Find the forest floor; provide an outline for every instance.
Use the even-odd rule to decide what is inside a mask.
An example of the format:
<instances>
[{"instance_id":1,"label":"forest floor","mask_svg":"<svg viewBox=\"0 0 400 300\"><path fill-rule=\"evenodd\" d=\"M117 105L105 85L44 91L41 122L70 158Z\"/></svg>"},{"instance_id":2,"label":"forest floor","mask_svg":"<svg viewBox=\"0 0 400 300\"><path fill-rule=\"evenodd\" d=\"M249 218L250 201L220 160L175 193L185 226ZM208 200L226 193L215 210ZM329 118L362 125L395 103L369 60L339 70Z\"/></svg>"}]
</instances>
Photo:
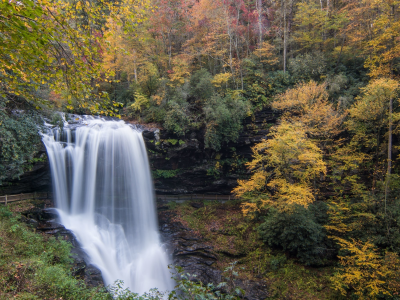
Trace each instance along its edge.
<instances>
[{"instance_id":1,"label":"forest floor","mask_svg":"<svg viewBox=\"0 0 400 300\"><path fill-rule=\"evenodd\" d=\"M243 216L239 202L223 203L215 203L215 201L205 201L197 204L200 208L193 207L190 202L180 203L170 202L169 207L175 214L175 221L180 221L184 226L193 230L205 240L202 241L212 247L219 258L216 265L221 271L232 263L237 262L239 277L245 279L266 280L270 295L269 299L336 299L341 298L331 289L330 278L333 272L333 267L318 268L306 267L298 263L286 253L266 247L260 239L256 229L260 223Z\"/></svg>"}]
</instances>

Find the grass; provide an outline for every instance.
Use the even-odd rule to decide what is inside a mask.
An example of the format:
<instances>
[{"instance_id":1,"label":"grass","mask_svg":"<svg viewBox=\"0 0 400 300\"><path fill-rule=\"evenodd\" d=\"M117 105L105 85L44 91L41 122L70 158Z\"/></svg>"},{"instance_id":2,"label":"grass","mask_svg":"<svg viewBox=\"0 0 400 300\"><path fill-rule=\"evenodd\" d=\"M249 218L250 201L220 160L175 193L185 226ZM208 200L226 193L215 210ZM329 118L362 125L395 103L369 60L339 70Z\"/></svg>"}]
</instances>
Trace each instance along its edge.
<instances>
[{"instance_id":1,"label":"grass","mask_svg":"<svg viewBox=\"0 0 400 300\"><path fill-rule=\"evenodd\" d=\"M258 237L257 228L259 223L244 217L241 211L240 202L222 203L217 203L213 201L204 201L204 207L197 209L193 207L188 203L177 204L172 202L168 207L176 213L175 221L179 221L184 225L194 230L195 234L202 237L207 245L212 246L218 258L217 267L222 270L235 260L241 269L240 274L241 279L266 280L270 295L269 299L341 299L331 288L330 278L334 270L330 267L320 268L305 267L299 264L293 259L289 258L283 252L267 248Z\"/></svg>"},{"instance_id":2,"label":"grass","mask_svg":"<svg viewBox=\"0 0 400 300\"><path fill-rule=\"evenodd\" d=\"M19 220L21 216L20 213L35 206L35 201L25 201L16 204L12 204L8 206L0 206L0 299L109 299L107 294L102 291L87 288L82 280L73 277L71 273L72 261L70 254L71 244L63 240L56 240L54 237L43 234L37 233Z\"/></svg>"}]
</instances>

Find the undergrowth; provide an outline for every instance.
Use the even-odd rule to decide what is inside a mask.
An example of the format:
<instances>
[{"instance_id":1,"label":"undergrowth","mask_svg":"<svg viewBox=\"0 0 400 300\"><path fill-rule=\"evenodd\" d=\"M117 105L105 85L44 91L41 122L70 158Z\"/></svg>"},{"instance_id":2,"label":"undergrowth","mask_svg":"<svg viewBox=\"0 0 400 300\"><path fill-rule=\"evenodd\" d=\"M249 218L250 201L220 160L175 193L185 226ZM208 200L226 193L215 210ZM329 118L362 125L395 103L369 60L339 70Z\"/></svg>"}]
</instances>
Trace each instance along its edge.
<instances>
[{"instance_id":1,"label":"undergrowth","mask_svg":"<svg viewBox=\"0 0 400 300\"><path fill-rule=\"evenodd\" d=\"M12 205L8 206L0 206L0 299L51 299L58 298L67 299L95 299L107 299L107 294L96 289L88 289L82 280L74 278L71 273L72 260L70 254L71 244L63 240L57 240L53 237L42 234L36 233L25 224L19 221L21 208L20 205Z\"/></svg>"},{"instance_id":2,"label":"undergrowth","mask_svg":"<svg viewBox=\"0 0 400 300\"><path fill-rule=\"evenodd\" d=\"M282 251L274 250L264 245L258 235L257 228L260 222L245 218L241 211L239 202L223 203L217 203L213 201L204 201L204 207L197 209L186 203L179 204L175 203L170 203L170 209L175 212L177 221L190 228L208 244L213 247L215 253L218 257L217 267L222 269L234 261L238 261L238 266L242 269L239 276L243 279L261 280L266 281L270 299L342 299L331 288L330 278L333 272L333 267L314 268L301 265Z\"/></svg>"}]
</instances>

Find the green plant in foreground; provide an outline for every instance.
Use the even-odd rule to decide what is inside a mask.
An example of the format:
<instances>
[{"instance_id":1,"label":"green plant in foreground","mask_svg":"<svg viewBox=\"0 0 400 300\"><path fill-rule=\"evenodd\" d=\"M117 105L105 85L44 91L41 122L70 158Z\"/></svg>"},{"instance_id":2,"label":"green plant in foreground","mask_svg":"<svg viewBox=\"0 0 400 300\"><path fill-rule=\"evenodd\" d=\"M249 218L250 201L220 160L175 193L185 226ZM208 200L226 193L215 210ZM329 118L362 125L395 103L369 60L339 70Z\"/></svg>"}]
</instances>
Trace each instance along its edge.
<instances>
[{"instance_id":1,"label":"green plant in foreground","mask_svg":"<svg viewBox=\"0 0 400 300\"><path fill-rule=\"evenodd\" d=\"M239 275L235 270L236 261L224 270L224 278L227 282L221 282L216 286L212 284L203 285L201 282L195 281L196 276L188 273L184 273L182 267L175 267L176 273L174 277L176 284L175 289L169 293L165 292L161 292L156 289L152 289L147 293L141 295L134 293L123 287L123 281L116 281L113 286L107 287L113 299L122 300L162 300L167 298L170 300L235 300L241 299L245 293L243 289L235 286L235 278Z\"/></svg>"}]
</instances>

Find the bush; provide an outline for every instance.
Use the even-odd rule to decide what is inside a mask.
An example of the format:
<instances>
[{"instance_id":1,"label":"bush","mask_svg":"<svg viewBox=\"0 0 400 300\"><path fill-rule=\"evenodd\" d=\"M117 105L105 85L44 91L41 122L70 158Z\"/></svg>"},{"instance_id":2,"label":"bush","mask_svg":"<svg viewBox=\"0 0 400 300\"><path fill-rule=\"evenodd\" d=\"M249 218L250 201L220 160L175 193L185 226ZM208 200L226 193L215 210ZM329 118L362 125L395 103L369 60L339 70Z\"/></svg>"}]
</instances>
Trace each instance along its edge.
<instances>
[{"instance_id":1,"label":"bush","mask_svg":"<svg viewBox=\"0 0 400 300\"><path fill-rule=\"evenodd\" d=\"M190 81L190 95L198 99L202 99L203 100L207 99L211 97L213 93L213 87L211 83L212 77L210 73L206 70L202 69L197 71L191 76Z\"/></svg>"},{"instance_id":2,"label":"bush","mask_svg":"<svg viewBox=\"0 0 400 300\"><path fill-rule=\"evenodd\" d=\"M188 131L190 123L190 116L188 110L188 103L180 101L178 102L173 100L167 104L167 108L165 114L164 124L163 124L166 129L180 136L184 135Z\"/></svg>"},{"instance_id":3,"label":"bush","mask_svg":"<svg viewBox=\"0 0 400 300\"><path fill-rule=\"evenodd\" d=\"M322 52L313 52L315 53L310 53L299 55L296 57L289 60L288 68L292 76L294 77L295 81L307 80L311 80L319 81L322 75L326 74L327 68L327 60Z\"/></svg>"},{"instance_id":4,"label":"bush","mask_svg":"<svg viewBox=\"0 0 400 300\"><path fill-rule=\"evenodd\" d=\"M264 223L259 226L258 231L261 238L265 243L271 247L282 249L297 257L302 264L309 265L313 265L317 266L326 264L326 257L324 257L326 247L326 235L323 226L317 222L322 216L315 216L312 212L313 209L321 213L317 207L306 209L299 205L294 211L283 213L273 209L266 218Z\"/></svg>"},{"instance_id":5,"label":"bush","mask_svg":"<svg viewBox=\"0 0 400 300\"><path fill-rule=\"evenodd\" d=\"M250 110L250 103L246 100L238 93L233 92L227 95L223 98L218 95L214 95L208 100L204 109L206 116L206 123L205 144L207 148L212 148L217 151L221 148L223 142L236 141L242 128L242 121Z\"/></svg>"}]
</instances>

